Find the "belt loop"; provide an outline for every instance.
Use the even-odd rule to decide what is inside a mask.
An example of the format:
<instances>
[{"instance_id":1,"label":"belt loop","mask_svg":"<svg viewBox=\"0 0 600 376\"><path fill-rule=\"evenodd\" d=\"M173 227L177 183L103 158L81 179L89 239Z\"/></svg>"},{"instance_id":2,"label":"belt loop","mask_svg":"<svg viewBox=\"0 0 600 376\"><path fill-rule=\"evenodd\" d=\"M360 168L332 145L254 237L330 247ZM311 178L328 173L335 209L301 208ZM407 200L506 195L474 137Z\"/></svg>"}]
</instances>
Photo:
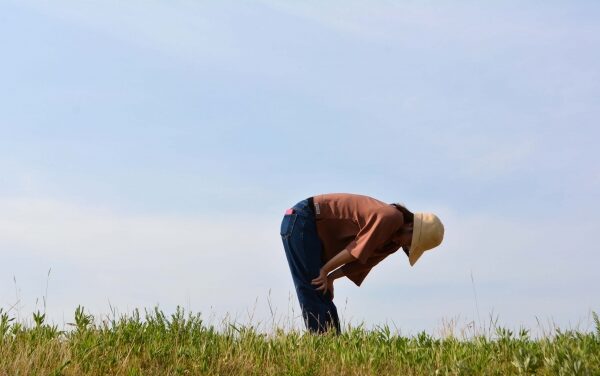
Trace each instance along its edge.
<instances>
[{"instance_id":1,"label":"belt loop","mask_svg":"<svg viewBox=\"0 0 600 376\"><path fill-rule=\"evenodd\" d=\"M316 214L314 203L314 199L312 196L307 199L308 201L308 205L309 207L312 212L313 216L316 216L315 212Z\"/></svg>"}]
</instances>

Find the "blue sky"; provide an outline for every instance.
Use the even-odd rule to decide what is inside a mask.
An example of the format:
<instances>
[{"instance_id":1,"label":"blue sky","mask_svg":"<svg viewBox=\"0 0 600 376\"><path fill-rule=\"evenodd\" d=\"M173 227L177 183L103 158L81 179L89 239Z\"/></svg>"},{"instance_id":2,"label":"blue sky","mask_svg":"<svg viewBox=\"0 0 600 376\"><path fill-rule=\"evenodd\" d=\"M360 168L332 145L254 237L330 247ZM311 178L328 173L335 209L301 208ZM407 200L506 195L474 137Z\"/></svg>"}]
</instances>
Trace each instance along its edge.
<instances>
[{"instance_id":1,"label":"blue sky","mask_svg":"<svg viewBox=\"0 0 600 376\"><path fill-rule=\"evenodd\" d=\"M178 304L217 318L227 314L238 320L271 321L269 302L284 319L297 304L278 233L282 212L299 200L318 193L347 192L366 194L388 202L404 202L412 211L435 211L447 226L445 243L410 269L404 255L393 255L377 267L359 289L344 280L336 284L336 300L345 320L375 325L391 321L405 332L437 329L442 320L481 321L493 314L506 326L536 325L539 318L565 326L587 324L591 310L600 311L597 297L599 254L595 241L600 224L600 155L598 151L600 103L600 6L594 2L390 2L277 2L107 1L69 2L0 1L0 83L0 254L0 305L26 318L46 294L48 314L57 322L69 321L78 303L98 314L109 312L109 303L123 311L157 304L170 311Z\"/></svg>"}]
</instances>

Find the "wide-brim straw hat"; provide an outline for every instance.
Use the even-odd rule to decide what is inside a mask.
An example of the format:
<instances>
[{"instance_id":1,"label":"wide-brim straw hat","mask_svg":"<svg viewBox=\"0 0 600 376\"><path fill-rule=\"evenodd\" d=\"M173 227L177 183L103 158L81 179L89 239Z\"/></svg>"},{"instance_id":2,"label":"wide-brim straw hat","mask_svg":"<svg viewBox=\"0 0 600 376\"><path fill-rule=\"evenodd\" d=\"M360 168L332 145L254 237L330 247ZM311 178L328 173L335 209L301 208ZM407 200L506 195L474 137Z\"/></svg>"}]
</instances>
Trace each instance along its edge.
<instances>
[{"instance_id":1,"label":"wide-brim straw hat","mask_svg":"<svg viewBox=\"0 0 600 376\"><path fill-rule=\"evenodd\" d=\"M418 212L414 214L413 234L409 254L409 262L412 267L425 251L429 250L438 246L442 242L444 234L444 226L438 217L432 213L424 213Z\"/></svg>"}]
</instances>

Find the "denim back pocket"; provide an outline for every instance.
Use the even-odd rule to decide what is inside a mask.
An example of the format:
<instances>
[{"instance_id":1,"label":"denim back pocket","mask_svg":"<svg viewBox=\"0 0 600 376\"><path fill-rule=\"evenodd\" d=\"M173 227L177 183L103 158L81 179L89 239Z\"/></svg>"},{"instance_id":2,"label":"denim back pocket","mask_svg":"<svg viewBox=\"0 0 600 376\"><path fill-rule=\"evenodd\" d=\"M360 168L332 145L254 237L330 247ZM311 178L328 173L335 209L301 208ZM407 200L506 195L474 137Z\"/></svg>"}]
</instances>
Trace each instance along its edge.
<instances>
[{"instance_id":1,"label":"denim back pocket","mask_svg":"<svg viewBox=\"0 0 600 376\"><path fill-rule=\"evenodd\" d=\"M296 221L297 215L297 214L293 213L295 214L286 214L283 218L281 225L280 231L280 235L284 238L286 238L290 236L293 230L294 225Z\"/></svg>"}]
</instances>

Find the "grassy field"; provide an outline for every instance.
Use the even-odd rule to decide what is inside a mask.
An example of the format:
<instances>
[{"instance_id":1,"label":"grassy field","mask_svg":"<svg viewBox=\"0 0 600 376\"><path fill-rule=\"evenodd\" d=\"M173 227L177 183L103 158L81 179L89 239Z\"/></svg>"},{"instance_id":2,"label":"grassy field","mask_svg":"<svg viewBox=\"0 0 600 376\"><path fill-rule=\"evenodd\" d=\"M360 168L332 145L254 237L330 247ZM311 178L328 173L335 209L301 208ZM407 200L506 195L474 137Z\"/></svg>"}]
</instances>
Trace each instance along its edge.
<instances>
[{"instance_id":1,"label":"grassy field","mask_svg":"<svg viewBox=\"0 0 600 376\"><path fill-rule=\"evenodd\" d=\"M269 334L261 333L251 327L239 327L231 323L219 329L204 323L199 315L185 314L182 309L169 316L156 309L141 316L138 312L115 319L98 322L81 308L77 308L71 330L61 331L57 326L44 323L45 316L36 312L31 325L20 324L0 309L0 375L289 375L531 375L600 375L600 322L594 312L595 332L557 331L551 335L535 339L530 338L526 330L514 333L506 329L496 328L494 334L463 339L452 337L436 338L424 333L409 337L395 335L387 326L373 330L346 328L341 335L310 335L303 332L276 330Z\"/></svg>"}]
</instances>

